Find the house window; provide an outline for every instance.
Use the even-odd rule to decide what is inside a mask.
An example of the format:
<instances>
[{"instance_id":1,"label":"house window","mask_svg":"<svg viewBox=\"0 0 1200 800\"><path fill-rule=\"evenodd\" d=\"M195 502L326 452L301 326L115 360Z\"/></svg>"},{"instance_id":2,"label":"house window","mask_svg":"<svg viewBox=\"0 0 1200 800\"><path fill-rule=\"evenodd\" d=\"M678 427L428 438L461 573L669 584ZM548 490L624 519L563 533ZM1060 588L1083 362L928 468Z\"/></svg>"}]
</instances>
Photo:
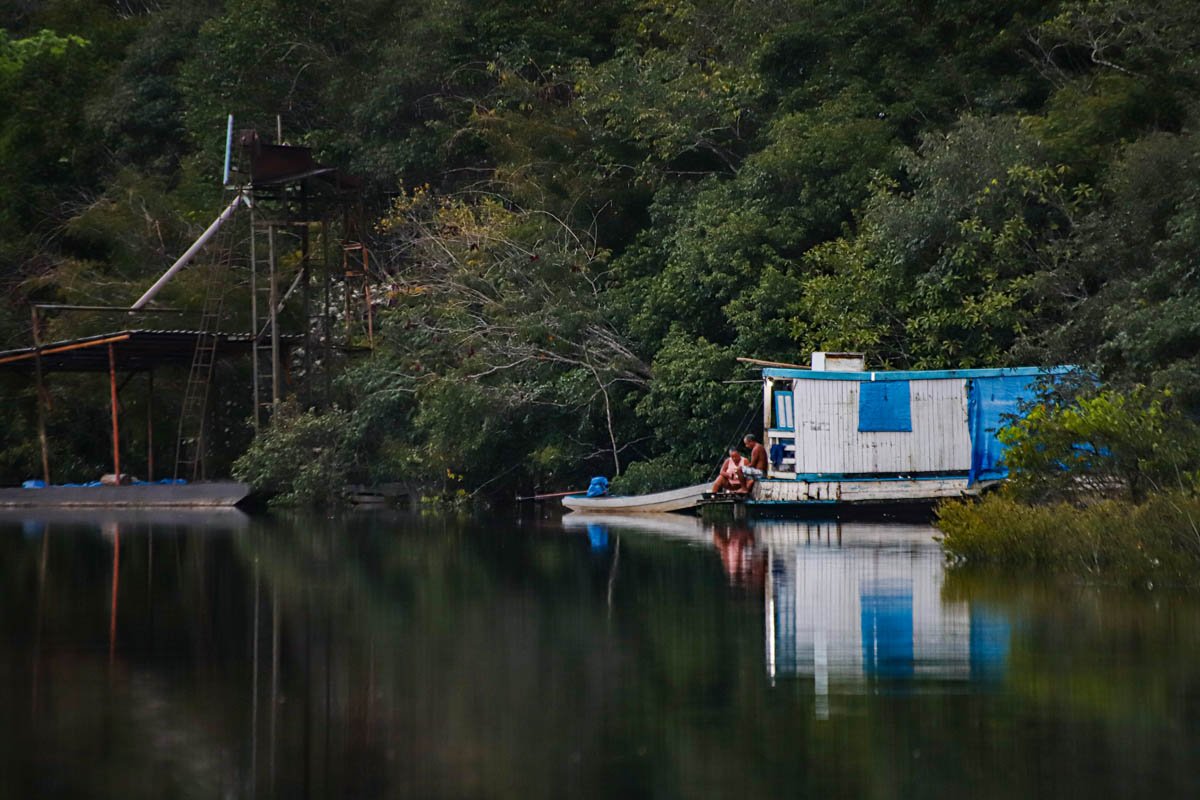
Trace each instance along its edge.
<instances>
[{"instance_id":1,"label":"house window","mask_svg":"<svg viewBox=\"0 0 1200 800\"><path fill-rule=\"evenodd\" d=\"M775 391L773 395L774 411L772 428L778 430L794 430L794 420L793 391Z\"/></svg>"}]
</instances>

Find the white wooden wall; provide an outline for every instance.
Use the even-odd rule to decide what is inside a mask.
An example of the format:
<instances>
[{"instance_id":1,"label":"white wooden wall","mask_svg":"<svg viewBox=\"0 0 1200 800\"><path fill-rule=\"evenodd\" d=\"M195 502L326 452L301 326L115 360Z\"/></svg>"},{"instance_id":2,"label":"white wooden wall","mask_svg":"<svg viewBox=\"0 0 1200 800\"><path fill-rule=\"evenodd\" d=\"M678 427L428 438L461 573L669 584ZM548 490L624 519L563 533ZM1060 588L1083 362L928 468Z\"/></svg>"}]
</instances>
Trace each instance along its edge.
<instances>
[{"instance_id":1,"label":"white wooden wall","mask_svg":"<svg viewBox=\"0 0 1200 800\"><path fill-rule=\"evenodd\" d=\"M967 421L967 393L965 380L910 380L912 432L858 432L859 381L797 379L793 382L796 447L796 471L800 473L899 473L967 470L970 466L971 445Z\"/></svg>"}]
</instances>

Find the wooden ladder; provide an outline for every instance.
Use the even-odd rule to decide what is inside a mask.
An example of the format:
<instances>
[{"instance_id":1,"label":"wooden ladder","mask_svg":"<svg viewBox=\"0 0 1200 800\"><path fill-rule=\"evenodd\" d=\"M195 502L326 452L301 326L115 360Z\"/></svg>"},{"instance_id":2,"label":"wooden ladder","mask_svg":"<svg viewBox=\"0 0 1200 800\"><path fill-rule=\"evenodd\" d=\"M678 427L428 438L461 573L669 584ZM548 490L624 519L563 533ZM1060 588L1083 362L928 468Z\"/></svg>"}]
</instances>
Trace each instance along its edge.
<instances>
[{"instance_id":1,"label":"wooden ladder","mask_svg":"<svg viewBox=\"0 0 1200 800\"><path fill-rule=\"evenodd\" d=\"M225 225L208 250L215 256L206 266L205 297L179 419L174 479L183 478L192 481L204 479L205 427L209 396L217 350L225 296L227 291L233 256L232 249L233 225Z\"/></svg>"}]
</instances>

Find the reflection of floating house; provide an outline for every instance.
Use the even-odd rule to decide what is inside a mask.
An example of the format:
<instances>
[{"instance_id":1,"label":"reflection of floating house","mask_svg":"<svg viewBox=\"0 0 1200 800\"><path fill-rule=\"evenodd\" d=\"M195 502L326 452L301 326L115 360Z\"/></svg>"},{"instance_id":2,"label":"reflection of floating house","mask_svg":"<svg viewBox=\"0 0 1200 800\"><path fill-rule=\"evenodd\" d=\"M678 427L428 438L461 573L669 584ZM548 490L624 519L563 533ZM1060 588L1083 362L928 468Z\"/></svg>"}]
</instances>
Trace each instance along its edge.
<instances>
[{"instance_id":1,"label":"reflection of floating house","mask_svg":"<svg viewBox=\"0 0 1200 800\"><path fill-rule=\"evenodd\" d=\"M1009 623L992 612L965 603L943 601L944 557L929 525L880 525L825 522L758 522L753 526L757 539L768 547L769 569L766 591L766 665L770 675L812 677L820 711L829 694L858 691L869 680L976 680L1002 674L1007 659Z\"/></svg>"},{"instance_id":2,"label":"reflection of floating house","mask_svg":"<svg viewBox=\"0 0 1200 800\"><path fill-rule=\"evenodd\" d=\"M1007 475L1001 460L1003 449L995 434L1007 416L1020 413L1021 402L1036 399L1039 381L1069 371L1066 367L874 372L865 371L864 358L858 354L813 353L812 369L766 368L763 372L765 442L772 459L767 479L758 483L754 504L802 504L919 502L976 493Z\"/></svg>"}]
</instances>

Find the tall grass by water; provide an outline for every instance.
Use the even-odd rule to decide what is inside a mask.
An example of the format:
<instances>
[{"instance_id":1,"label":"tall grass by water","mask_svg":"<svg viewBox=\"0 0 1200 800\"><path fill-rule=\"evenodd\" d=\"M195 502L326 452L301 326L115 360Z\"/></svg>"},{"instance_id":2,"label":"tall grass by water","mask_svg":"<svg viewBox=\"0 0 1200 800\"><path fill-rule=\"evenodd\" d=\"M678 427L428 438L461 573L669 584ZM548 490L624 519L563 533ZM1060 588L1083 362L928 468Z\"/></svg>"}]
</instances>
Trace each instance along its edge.
<instances>
[{"instance_id":1,"label":"tall grass by water","mask_svg":"<svg viewBox=\"0 0 1200 800\"><path fill-rule=\"evenodd\" d=\"M1069 503L1029 504L1003 491L976 501L953 501L940 506L938 526L944 534L943 546L950 561L960 564L1025 567L1073 573L1084 577L1170 585L1200 585L1200 498L1188 490L1155 493L1138 505L1116 500L1102 500L1084 505Z\"/></svg>"}]
</instances>

